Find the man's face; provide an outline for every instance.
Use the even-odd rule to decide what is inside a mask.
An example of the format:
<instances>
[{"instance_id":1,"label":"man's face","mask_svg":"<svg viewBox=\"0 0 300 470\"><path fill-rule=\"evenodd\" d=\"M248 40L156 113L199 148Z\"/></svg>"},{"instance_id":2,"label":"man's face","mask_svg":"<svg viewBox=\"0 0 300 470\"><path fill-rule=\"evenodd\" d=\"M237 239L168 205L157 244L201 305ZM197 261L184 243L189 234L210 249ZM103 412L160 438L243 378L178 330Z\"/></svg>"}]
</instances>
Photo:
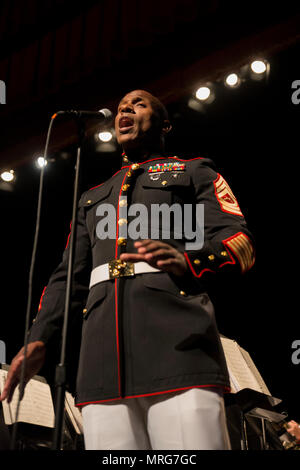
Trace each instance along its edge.
<instances>
[{"instance_id":1,"label":"man's face","mask_svg":"<svg viewBox=\"0 0 300 470\"><path fill-rule=\"evenodd\" d=\"M155 128L154 123L157 122L157 118L152 107L151 96L150 94L142 90L136 90L126 95L120 102L117 115L115 119L115 129L118 142L123 148L123 150L141 147L143 146L153 138L157 138L157 127Z\"/></svg>"}]
</instances>

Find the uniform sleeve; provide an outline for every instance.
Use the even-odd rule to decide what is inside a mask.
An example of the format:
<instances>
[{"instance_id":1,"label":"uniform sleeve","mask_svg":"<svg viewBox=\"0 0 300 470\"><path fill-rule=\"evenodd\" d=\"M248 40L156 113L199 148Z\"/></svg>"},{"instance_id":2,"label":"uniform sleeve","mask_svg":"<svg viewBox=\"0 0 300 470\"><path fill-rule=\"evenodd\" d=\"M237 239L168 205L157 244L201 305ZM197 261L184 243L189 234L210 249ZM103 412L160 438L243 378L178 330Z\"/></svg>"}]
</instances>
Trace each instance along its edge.
<instances>
[{"instance_id":1,"label":"uniform sleeve","mask_svg":"<svg viewBox=\"0 0 300 470\"><path fill-rule=\"evenodd\" d=\"M68 264L69 248L69 237L66 245L61 262L52 274L47 285L43 291L39 306L37 315L29 332L29 341L43 341L46 345L53 340L53 337L60 333L63 324L63 320L65 305L66 285ZM85 302L89 289L89 284L91 268L91 253L90 238L86 227L84 209L79 202L79 208L77 214L77 229L74 259L74 274L72 288L70 315L81 306Z\"/></svg>"},{"instance_id":2,"label":"uniform sleeve","mask_svg":"<svg viewBox=\"0 0 300 470\"><path fill-rule=\"evenodd\" d=\"M253 242L253 238L247 227L246 222L238 203L226 180L210 166L209 160L201 160L193 173L193 177L197 204L204 204L204 242L203 247L199 250L188 250L184 253L190 270L195 278L203 278L207 272L220 273L226 271L245 273L252 267L255 261L255 251Z\"/></svg>"}]
</instances>

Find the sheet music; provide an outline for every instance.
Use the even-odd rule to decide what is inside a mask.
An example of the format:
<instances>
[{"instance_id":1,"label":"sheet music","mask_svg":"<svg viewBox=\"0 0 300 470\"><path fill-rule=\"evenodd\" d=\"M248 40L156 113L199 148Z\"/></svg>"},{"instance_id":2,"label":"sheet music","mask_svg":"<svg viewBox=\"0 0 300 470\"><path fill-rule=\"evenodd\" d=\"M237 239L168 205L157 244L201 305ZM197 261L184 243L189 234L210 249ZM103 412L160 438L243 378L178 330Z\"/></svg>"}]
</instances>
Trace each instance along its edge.
<instances>
[{"instance_id":1,"label":"sheet music","mask_svg":"<svg viewBox=\"0 0 300 470\"><path fill-rule=\"evenodd\" d=\"M235 393L242 389L247 388L260 392L265 393L261 384L254 375L246 361L243 355L237 342L228 338L221 337L221 340L225 355L227 365L232 385L232 391Z\"/></svg>"},{"instance_id":2,"label":"sheet music","mask_svg":"<svg viewBox=\"0 0 300 470\"><path fill-rule=\"evenodd\" d=\"M68 392L66 392L65 405L66 411L70 419L77 434L83 434L83 429L82 418L81 414L79 410L75 405L73 396Z\"/></svg>"},{"instance_id":3,"label":"sheet music","mask_svg":"<svg viewBox=\"0 0 300 470\"><path fill-rule=\"evenodd\" d=\"M20 405L19 411L18 422L23 422L47 427L54 428L54 409L49 384L41 382L37 380L31 379L26 386L24 395ZM2 402L4 418L6 424L13 424L15 421L19 391L18 386L14 392L13 399L9 405L6 400ZM2 392L7 375L7 371L1 369L0 374L1 392Z\"/></svg>"},{"instance_id":4,"label":"sheet music","mask_svg":"<svg viewBox=\"0 0 300 470\"><path fill-rule=\"evenodd\" d=\"M245 360L252 372L256 378L257 382L259 383L263 393L264 393L271 396L271 394L261 375L255 365L250 355L246 350L241 347L240 348L241 352L244 357Z\"/></svg>"}]
</instances>

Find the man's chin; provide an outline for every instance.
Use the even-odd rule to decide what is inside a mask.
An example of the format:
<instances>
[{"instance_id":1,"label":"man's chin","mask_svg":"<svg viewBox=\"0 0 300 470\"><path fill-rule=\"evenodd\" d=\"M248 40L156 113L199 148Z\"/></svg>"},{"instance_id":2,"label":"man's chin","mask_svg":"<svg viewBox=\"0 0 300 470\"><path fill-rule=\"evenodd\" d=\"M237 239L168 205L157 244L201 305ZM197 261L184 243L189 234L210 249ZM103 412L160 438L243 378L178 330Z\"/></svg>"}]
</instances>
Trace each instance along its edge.
<instances>
[{"instance_id":1,"label":"man's chin","mask_svg":"<svg viewBox=\"0 0 300 470\"><path fill-rule=\"evenodd\" d=\"M127 134L125 136L125 134L121 136L120 136L118 140L118 142L123 148L126 153L126 149L129 150L136 149L140 147L141 146L141 142L139 139L135 138L134 137Z\"/></svg>"}]
</instances>

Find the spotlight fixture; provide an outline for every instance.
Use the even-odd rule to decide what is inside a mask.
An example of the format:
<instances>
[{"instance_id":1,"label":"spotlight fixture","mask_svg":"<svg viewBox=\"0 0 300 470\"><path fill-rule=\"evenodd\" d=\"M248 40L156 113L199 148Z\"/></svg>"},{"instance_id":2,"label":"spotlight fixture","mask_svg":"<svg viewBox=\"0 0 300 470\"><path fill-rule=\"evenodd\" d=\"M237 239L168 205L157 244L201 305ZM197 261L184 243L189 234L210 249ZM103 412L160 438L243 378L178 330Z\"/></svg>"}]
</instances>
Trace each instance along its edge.
<instances>
[{"instance_id":1,"label":"spotlight fixture","mask_svg":"<svg viewBox=\"0 0 300 470\"><path fill-rule=\"evenodd\" d=\"M213 88L211 83L208 83L198 88L195 94L196 97L200 102L210 104L215 99L215 95L213 91Z\"/></svg>"},{"instance_id":2,"label":"spotlight fixture","mask_svg":"<svg viewBox=\"0 0 300 470\"><path fill-rule=\"evenodd\" d=\"M9 170L11 171L6 171L2 172L0 176L2 180L2 181L6 182L10 182L14 181L15 177L14 170Z\"/></svg>"},{"instance_id":3,"label":"spotlight fixture","mask_svg":"<svg viewBox=\"0 0 300 470\"><path fill-rule=\"evenodd\" d=\"M254 80L258 81L268 77L270 69L270 65L268 61L264 60L258 59L251 62L249 70L250 74L250 77Z\"/></svg>"},{"instance_id":4,"label":"spotlight fixture","mask_svg":"<svg viewBox=\"0 0 300 470\"><path fill-rule=\"evenodd\" d=\"M98 137L100 141L105 142L110 142L112 139L113 138L113 134L109 131L105 131L98 133Z\"/></svg>"},{"instance_id":5,"label":"spotlight fixture","mask_svg":"<svg viewBox=\"0 0 300 470\"><path fill-rule=\"evenodd\" d=\"M267 68L265 62L261 60L256 60L252 62L250 66L252 71L257 74L261 74L265 72Z\"/></svg>"},{"instance_id":6,"label":"spotlight fixture","mask_svg":"<svg viewBox=\"0 0 300 470\"><path fill-rule=\"evenodd\" d=\"M205 101L210 97L211 93L211 91L209 87L203 86L204 87L200 87L196 92L196 97L201 101Z\"/></svg>"},{"instance_id":7,"label":"spotlight fixture","mask_svg":"<svg viewBox=\"0 0 300 470\"><path fill-rule=\"evenodd\" d=\"M231 88L236 88L240 85L241 81L240 77L235 73L230 73L232 74L227 75L225 79L225 85Z\"/></svg>"},{"instance_id":8,"label":"spotlight fixture","mask_svg":"<svg viewBox=\"0 0 300 470\"><path fill-rule=\"evenodd\" d=\"M42 168L46 166L48 162L47 161L44 157L38 157L36 160L36 165L38 168Z\"/></svg>"}]
</instances>

